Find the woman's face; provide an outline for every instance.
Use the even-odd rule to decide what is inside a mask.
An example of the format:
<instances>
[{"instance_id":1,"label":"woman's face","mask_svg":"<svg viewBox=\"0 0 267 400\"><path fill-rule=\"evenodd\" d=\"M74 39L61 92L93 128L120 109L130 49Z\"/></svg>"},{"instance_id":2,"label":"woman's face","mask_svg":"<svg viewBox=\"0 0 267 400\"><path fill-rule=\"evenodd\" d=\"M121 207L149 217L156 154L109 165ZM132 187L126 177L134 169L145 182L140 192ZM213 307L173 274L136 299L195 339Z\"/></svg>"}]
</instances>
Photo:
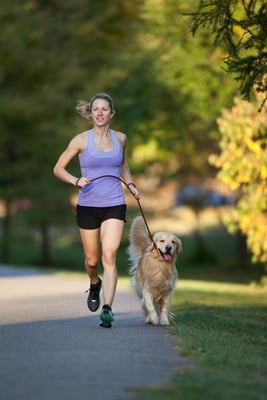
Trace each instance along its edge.
<instances>
[{"instance_id":1,"label":"woman's face","mask_svg":"<svg viewBox=\"0 0 267 400\"><path fill-rule=\"evenodd\" d=\"M112 118L114 114L111 109L110 105L108 101L104 99L95 99L92 104L91 113L91 117L93 121L94 125L100 126L104 126L108 124Z\"/></svg>"}]
</instances>

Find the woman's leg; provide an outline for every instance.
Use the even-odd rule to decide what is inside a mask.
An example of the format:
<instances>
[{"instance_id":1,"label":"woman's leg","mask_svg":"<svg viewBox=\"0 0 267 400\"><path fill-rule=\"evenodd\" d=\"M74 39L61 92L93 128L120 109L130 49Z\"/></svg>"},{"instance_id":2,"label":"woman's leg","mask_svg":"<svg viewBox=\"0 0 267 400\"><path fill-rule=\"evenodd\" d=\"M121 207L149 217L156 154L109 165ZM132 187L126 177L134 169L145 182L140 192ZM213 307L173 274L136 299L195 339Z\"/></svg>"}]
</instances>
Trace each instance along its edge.
<instances>
[{"instance_id":1,"label":"woman's leg","mask_svg":"<svg viewBox=\"0 0 267 400\"><path fill-rule=\"evenodd\" d=\"M104 304L112 305L115 294L117 282L117 274L116 255L121 241L124 225L124 221L116 219L109 219L102 222L101 229L102 255L102 261L104 270L103 277L103 298Z\"/></svg>"},{"instance_id":2,"label":"woman's leg","mask_svg":"<svg viewBox=\"0 0 267 400\"><path fill-rule=\"evenodd\" d=\"M80 232L85 258L85 267L89 277L92 284L96 284L98 281L98 269L99 249L100 228L94 229L89 230L80 228Z\"/></svg>"}]
</instances>

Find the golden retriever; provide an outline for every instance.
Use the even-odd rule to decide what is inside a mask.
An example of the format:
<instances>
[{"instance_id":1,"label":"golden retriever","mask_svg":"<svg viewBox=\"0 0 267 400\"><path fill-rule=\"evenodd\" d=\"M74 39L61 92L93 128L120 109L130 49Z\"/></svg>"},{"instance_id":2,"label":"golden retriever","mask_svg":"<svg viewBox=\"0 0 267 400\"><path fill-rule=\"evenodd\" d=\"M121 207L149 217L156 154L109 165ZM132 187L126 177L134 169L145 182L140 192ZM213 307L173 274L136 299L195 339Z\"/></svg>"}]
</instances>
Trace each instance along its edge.
<instances>
[{"instance_id":1,"label":"golden retriever","mask_svg":"<svg viewBox=\"0 0 267 400\"><path fill-rule=\"evenodd\" d=\"M153 240L157 248L155 248L147 233L145 223L141 216L134 219L131 226L129 239L130 243L128 251L130 257L131 265L129 272L132 279L133 286L135 291L141 300L144 312L146 317L145 321L154 325L170 325L169 318L169 312L171 296L177 279L178 279L178 273L175 265L177 256L182 250L182 244L179 238L170 232L158 232L154 234Z\"/></svg>"}]
</instances>

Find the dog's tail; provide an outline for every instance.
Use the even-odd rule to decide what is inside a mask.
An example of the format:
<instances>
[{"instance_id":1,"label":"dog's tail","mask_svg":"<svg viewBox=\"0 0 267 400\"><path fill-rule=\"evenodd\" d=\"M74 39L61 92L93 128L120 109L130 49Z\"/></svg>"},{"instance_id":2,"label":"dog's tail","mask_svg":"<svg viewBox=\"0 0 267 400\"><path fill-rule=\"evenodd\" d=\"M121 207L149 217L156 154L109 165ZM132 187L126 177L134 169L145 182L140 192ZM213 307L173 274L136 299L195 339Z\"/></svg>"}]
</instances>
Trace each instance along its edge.
<instances>
[{"instance_id":1,"label":"dog's tail","mask_svg":"<svg viewBox=\"0 0 267 400\"><path fill-rule=\"evenodd\" d=\"M128 252L132 266L130 270L130 274L133 275L137 267L140 258L144 253L148 247L152 243L147 233L145 224L143 219L140 215L133 220L131 225L130 234L129 236L130 244L128 248Z\"/></svg>"}]
</instances>

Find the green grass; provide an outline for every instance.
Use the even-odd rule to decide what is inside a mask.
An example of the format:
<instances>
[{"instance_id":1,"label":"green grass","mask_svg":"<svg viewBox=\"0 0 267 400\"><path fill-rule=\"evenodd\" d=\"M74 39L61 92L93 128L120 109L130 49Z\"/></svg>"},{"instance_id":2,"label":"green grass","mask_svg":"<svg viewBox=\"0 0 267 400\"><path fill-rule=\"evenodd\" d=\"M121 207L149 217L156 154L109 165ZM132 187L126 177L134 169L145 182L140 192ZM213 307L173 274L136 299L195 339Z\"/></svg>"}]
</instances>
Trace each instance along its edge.
<instances>
[{"instance_id":1,"label":"green grass","mask_svg":"<svg viewBox=\"0 0 267 400\"><path fill-rule=\"evenodd\" d=\"M176 399L195 400L213 399L220 400L266 400L267 393L267 289L255 285L233 284L188 280L181 281L176 290L173 298L172 307L174 318L170 332L175 337L182 356L190 360L190 364L185 367L178 368L176 375L168 385L151 389L140 390L134 400Z\"/></svg>"}]
</instances>

